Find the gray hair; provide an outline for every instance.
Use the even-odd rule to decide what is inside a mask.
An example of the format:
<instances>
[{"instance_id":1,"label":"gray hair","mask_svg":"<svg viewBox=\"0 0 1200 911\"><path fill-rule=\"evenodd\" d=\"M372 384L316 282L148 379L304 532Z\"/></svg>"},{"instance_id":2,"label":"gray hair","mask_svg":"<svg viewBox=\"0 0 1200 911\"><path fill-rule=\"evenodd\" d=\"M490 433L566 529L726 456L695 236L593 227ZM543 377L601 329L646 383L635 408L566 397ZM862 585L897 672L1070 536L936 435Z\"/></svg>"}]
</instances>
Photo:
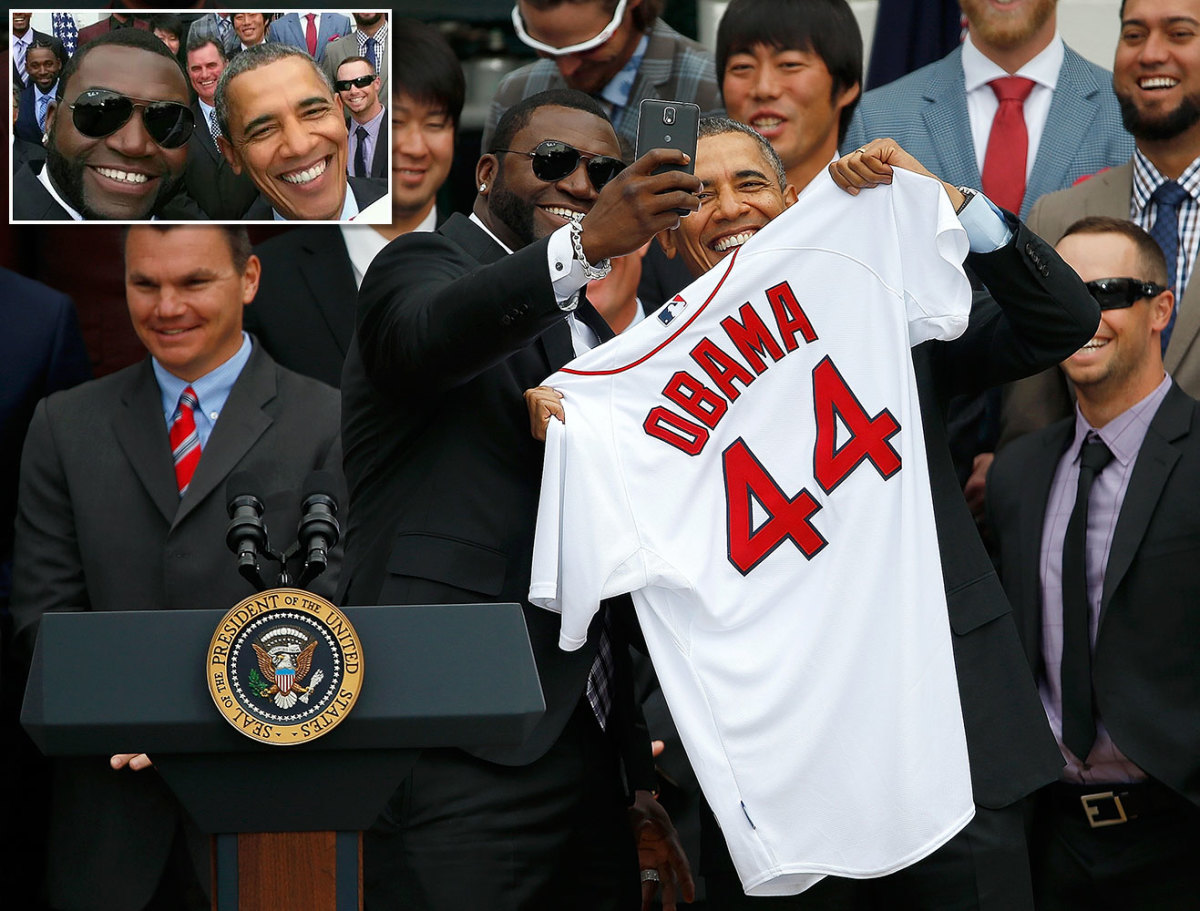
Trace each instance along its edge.
<instances>
[{"instance_id":1,"label":"gray hair","mask_svg":"<svg viewBox=\"0 0 1200 911\"><path fill-rule=\"evenodd\" d=\"M758 145L765 161L772 167L777 178L781 192L787 188L786 170L778 154L768 140L748 125L725 117L702 117L699 127L699 138L704 138L733 133L740 133L751 137Z\"/></svg>"},{"instance_id":2,"label":"gray hair","mask_svg":"<svg viewBox=\"0 0 1200 911\"><path fill-rule=\"evenodd\" d=\"M325 72L306 51L285 44L266 42L244 50L234 56L224 70L218 82L214 100L219 129L226 139L232 139L229 127L228 85L235 78L243 73L289 58L298 58L307 62L319 77L321 83L328 91L332 100L336 95L331 80Z\"/></svg>"}]
</instances>

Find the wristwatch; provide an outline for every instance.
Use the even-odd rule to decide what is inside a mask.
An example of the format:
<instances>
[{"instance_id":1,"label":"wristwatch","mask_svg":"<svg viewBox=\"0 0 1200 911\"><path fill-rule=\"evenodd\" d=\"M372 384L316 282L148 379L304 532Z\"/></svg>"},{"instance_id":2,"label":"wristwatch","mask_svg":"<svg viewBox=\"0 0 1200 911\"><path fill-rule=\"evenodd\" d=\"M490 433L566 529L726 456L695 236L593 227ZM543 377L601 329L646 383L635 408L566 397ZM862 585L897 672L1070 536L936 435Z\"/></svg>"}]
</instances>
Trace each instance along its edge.
<instances>
[{"instance_id":1,"label":"wristwatch","mask_svg":"<svg viewBox=\"0 0 1200 911\"><path fill-rule=\"evenodd\" d=\"M977 191L971 188L964 186L959 186L955 188L963 195L963 200L959 206L955 209L956 216L961 213L972 199L977 195Z\"/></svg>"},{"instance_id":2,"label":"wristwatch","mask_svg":"<svg viewBox=\"0 0 1200 911\"><path fill-rule=\"evenodd\" d=\"M572 245L575 260L581 265L585 277L589 280L603 279L611 272L611 261L607 257L594 264L589 263L584 251L582 243L582 229L581 225L582 215L572 218L569 227Z\"/></svg>"}]
</instances>

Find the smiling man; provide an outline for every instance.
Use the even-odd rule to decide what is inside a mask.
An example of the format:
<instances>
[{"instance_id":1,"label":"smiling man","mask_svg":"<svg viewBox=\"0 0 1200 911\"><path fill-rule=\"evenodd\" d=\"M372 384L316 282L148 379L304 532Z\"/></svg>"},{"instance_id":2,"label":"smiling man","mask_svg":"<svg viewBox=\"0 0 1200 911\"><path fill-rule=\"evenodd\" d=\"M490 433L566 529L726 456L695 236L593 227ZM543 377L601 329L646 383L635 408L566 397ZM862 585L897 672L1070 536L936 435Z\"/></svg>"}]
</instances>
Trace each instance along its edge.
<instances>
[{"instance_id":1,"label":"smiling man","mask_svg":"<svg viewBox=\"0 0 1200 911\"><path fill-rule=\"evenodd\" d=\"M381 82L371 63L363 57L348 57L336 70L335 87L349 115L350 173L358 177L386 177L387 148L380 142L385 110L379 98ZM386 139L386 130L382 138Z\"/></svg>"},{"instance_id":2,"label":"smiling man","mask_svg":"<svg viewBox=\"0 0 1200 911\"><path fill-rule=\"evenodd\" d=\"M110 32L80 48L59 77L56 102L46 112L46 164L37 173L28 165L14 176L13 207L16 220L145 219L161 214L182 180L195 115L188 106L187 78L166 46L150 32L130 28Z\"/></svg>"},{"instance_id":3,"label":"smiling man","mask_svg":"<svg viewBox=\"0 0 1200 911\"><path fill-rule=\"evenodd\" d=\"M217 143L236 174L247 173L262 194L246 212L245 219L306 220L350 220L386 194L386 181L366 178L347 178L348 142L342 103L323 72L306 53L285 44L264 44L239 53L227 66L218 83L216 95L217 120L222 134ZM379 216L387 217L386 207Z\"/></svg>"},{"instance_id":4,"label":"smiling man","mask_svg":"<svg viewBox=\"0 0 1200 911\"><path fill-rule=\"evenodd\" d=\"M16 136L29 142L40 143L44 134L48 109L55 102L57 82L62 68L62 59L65 55L61 42L54 38L37 38L28 49L25 62L29 76L29 84L20 94L19 113L14 129Z\"/></svg>"},{"instance_id":5,"label":"smiling man","mask_svg":"<svg viewBox=\"0 0 1200 911\"><path fill-rule=\"evenodd\" d=\"M239 51L264 43L267 39L267 26L264 13L256 13L241 12L232 14L233 24L240 41Z\"/></svg>"},{"instance_id":6,"label":"smiling man","mask_svg":"<svg viewBox=\"0 0 1200 911\"><path fill-rule=\"evenodd\" d=\"M652 766L648 739L636 727L625 645L630 614L614 605L610 634L597 629L580 651L569 654L557 649L557 619L526 601L543 448L529 436L523 392L575 356L612 335L581 291L589 279L606 271L608 258L628 254L679 219L675 207L695 210L698 180L682 171L651 175L658 164L684 162L680 151L656 150L625 170L616 133L595 101L582 93L560 90L532 96L507 111L475 172L478 193L471 216L453 215L435 232L411 232L387 245L369 267L360 291L357 325L343 375L347 475L351 480L347 604L514 602L522 604L548 709L523 744L495 748L425 750L364 843L365 891L371 907L514 911L524 908L618 909L638 906L638 861L629 826L634 821L644 866L690 896L690 881L666 816L648 792ZM602 636L609 636L615 663L596 670ZM593 706L586 693L611 684L612 701Z\"/></svg>"}]
</instances>

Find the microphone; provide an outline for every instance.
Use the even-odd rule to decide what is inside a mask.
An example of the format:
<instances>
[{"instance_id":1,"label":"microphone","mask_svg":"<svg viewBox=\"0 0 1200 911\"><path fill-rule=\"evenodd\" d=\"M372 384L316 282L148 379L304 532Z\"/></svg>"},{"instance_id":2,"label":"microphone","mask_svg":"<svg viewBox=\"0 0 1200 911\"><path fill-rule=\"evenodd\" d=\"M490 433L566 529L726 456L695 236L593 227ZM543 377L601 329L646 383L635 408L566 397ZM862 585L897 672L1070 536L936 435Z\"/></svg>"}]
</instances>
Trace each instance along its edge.
<instances>
[{"instance_id":1,"label":"microphone","mask_svg":"<svg viewBox=\"0 0 1200 911\"><path fill-rule=\"evenodd\" d=\"M297 532L299 548L306 553L305 563L298 583L303 587L324 572L328 565L328 553L340 539L340 529L336 516L338 507L335 495L337 484L329 471L320 470L309 473L303 489L310 491L303 500L302 515Z\"/></svg>"},{"instance_id":2,"label":"microphone","mask_svg":"<svg viewBox=\"0 0 1200 911\"><path fill-rule=\"evenodd\" d=\"M261 591L267 588L261 577L258 559L259 554L267 551L268 542L266 529L262 520L263 504L254 491L260 487L259 479L250 471L240 471L231 476L227 483L228 511L231 520L227 530L226 543L230 550L237 555L238 571Z\"/></svg>"}]
</instances>

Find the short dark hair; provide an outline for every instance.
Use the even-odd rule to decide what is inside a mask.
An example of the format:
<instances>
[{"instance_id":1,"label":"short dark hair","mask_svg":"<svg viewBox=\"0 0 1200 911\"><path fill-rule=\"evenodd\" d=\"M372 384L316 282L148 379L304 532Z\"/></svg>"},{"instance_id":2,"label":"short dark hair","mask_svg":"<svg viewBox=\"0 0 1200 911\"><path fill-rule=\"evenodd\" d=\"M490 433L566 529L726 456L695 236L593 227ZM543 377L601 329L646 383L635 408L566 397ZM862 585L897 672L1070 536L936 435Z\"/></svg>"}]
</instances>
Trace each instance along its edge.
<instances>
[{"instance_id":1,"label":"short dark hair","mask_svg":"<svg viewBox=\"0 0 1200 911\"><path fill-rule=\"evenodd\" d=\"M1063 237L1079 234L1118 234L1130 240L1137 250L1143 275L1129 277L1169 286L1168 269L1164 254L1157 242L1140 226L1129 220L1105 216L1089 216L1073 222L1064 232Z\"/></svg>"},{"instance_id":2,"label":"short dark hair","mask_svg":"<svg viewBox=\"0 0 1200 911\"><path fill-rule=\"evenodd\" d=\"M62 41L56 37L50 36L37 36L32 41L27 51L31 51L35 49L48 49L52 51L60 62L60 66L65 67L69 59Z\"/></svg>"},{"instance_id":3,"label":"short dark hair","mask_svg":"<svg viewBox=\"0 0 1200 911\"><path fill-rule=\"evenodd\" d=\"M122 252L124 256L130 230L136 227L144 227L163 233L173 230L191 227L208 227L220 230L224 235L229 246L232 262L238 273L243 270L252 252L252 248L247 228L236 224L209 224L199 223L191 225L175 224L160 224L151 222L146 224L126 225L122 232Z\"/></svg>"},{"instance_id":4,"label":"short dark hair","mask_svg":"<svg viewBox=\"0 0 1200 911\"><path fill-rule=\"evenodd\" d=\"M305 50L281 43L264 42L244 50L234 56L222 73L215 92L214 105L220 131L228 139L232 139L229 129L229 110L227 97L228 85L237 75L289 58L298 58L306 61L317 75L332 97L336 95L332 82L328 75Z\"/></svg>"},{"instance_id":5,"label":"short dark hair","mask_svg":"<svg viewBox=\"0 0 1200 911\"><path fill-rule=\"evenodd\" d=\"M186 61L187 55L204 47L207 45L211 45L215 47L221 60L228 63L228 57L224 48L220 40L213 35L203 32L191 33L190 30L184 51Z\"/></svg>"},{"instance_id":6,"label":"short dark hair","mask_svg":"<svg viewBox=\"0 0 1200 911\"><path fill-rule=\"evenodd\" d=\"M159 14L154 14L150 17L151 31L158 29L171 33L178 39L182 39L186 31L180 16L174 13L161 13Z\"/></svg>"},{"instance_id":7,"label":"short dark hair","mask_svg":"<svg viewBox=\"0 0 1200 911\"><path fill-rule=\"evenodd\" d=\"M417 101L431 106L442 105L453 122L458 124L465 98L465 79L460 62L442 33L431 25L411 19L397 19L390 24L394 49L402 51L392 57L391 93L394 97L404 92Z\"/></svg>"},{"instance_id":8,"label":"short dark hair","mask_svg":"<svg viewBox=\"0 0 1200 911\"><path fill-rule=\"evenodd\" d=\"M666 0L642 0L642 2L632 10L631 21L637 31L648 32L662 13ZM528 5L535 9L542 10L555 8L565 3L572 3L577 5L588 4L598 4L606 9L611 17L615 11L620 0L527 0Z\"/></svg>"},{"instance_id":9,"label":"short dark hair","mask_svg":"<svg viewBox=\"0 0 1200 911\"><path fill-rule=\"evenodd\" d=\"M65 93L66 86L85 58L93 49L108 45L133 48L153 53L171 61L179 71L186 87L188 83L187 77L179 60L161 40L150 31L134 28L125 28L105 33L80 47L63 68L59 80L56 93L57 100L61 102Z\"/></svg>"},{"instance_id":10,"label":"short dark hair","mask_svg":"<svg viewBox=\"0 0 1200 911\"><path fill-rule=\"evenodd\" d=\"M366 57L356 55L345 58L339 62L335 70L335 81L336 79L336 71L346 64L359 62L366 63L370 68L372 73L378 74L376 68Z\"/></svg>"},{"instance_id":11,"label":"short dark hair","mask_svg":"<svg viewBox=\"0 0 1200 911\"><path fill-rule=\"evenodd\" d=\"M729 59L734 54L752 51L755 45L766 45L781 51L791 49L814 53L822 59L832 78L831 99L848 88L862 83L863 65L863 43L858 24L846 0L732 0L723 15L718 28L716 43L716 70L719 83L723 84L725 70ZM840 113L838 143L843 140L862 92L850 103Z\"/></svg>"},{"instance_id":12,"label":"short dark hair","mask_svg":"<svg viewBox=\"0 0 1200 911\"><path fill-rule=\"evenodd\" d=\"M769 141L750 126L727 117L705 117L700 120L699 138L703 138L732 133L739 133L751 137L757 144L766 162L771 166L778 181L780 190L785 190L787 186L786 170L778 154Z\"/></svg>"},{"instance_id":13,"label":"short dark hair","mask_svg":"<svg viewBox=\"0 0 1200 911\"><path fill-rule=\"evenodd\" d=\"M489 147L486 152L490 154L498 150L508 148L517 133L527 126L534 112L542 107L556 106L580 110L594 115L611 124L608 115L595 99L583 92L571 89L553 89L534 94L523 99L505 111L498 123Z\"/></svg>"}]
</instances>

